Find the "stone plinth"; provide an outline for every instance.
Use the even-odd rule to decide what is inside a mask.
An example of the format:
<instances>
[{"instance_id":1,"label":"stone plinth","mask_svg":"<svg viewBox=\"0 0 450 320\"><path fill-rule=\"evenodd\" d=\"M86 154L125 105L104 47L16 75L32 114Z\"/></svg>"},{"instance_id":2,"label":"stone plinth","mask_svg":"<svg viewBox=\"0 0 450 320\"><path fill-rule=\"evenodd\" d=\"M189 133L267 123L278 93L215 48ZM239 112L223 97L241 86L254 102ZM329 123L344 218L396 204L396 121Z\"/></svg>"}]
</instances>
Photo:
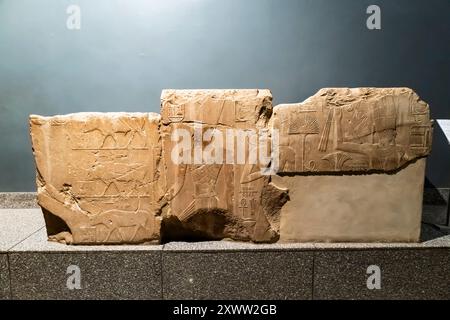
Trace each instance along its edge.
<instances>
[{"instance_id":1,"label":"stone plinth","mask_svg":"<svg viewBox=\"0 0 450 320\"><path fill-rule=\"evenodd\" d=\"M410 244L400 243L381 244L373 243L294 243L256 244L232 241L186 242L173 242L162 245L131 245L115 246L87 245L70 246L48 241L41 210L0 209L0 218L28 226L11 233L8 225L0 224L0 299L233 299L441 299L449 299L450 247L450 236L444 236L427 242ZM367 288L368 267L374 265L380 268L381 289L371 289ZM79 267L80 285L79 289L67 285L75 267Z\"/></svg>"}]
</instances>

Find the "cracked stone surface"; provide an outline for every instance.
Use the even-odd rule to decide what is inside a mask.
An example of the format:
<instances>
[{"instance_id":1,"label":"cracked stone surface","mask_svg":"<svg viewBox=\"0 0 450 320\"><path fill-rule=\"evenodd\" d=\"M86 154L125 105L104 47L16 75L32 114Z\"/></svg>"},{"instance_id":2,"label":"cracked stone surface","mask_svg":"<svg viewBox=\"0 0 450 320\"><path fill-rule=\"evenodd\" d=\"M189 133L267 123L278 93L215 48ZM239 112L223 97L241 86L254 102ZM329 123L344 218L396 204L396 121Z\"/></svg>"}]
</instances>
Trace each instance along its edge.
<instances>
[{"instance_id":1,"label":"cracked stone surface","mask_svg":"<svg viewBox=\"0 0 450 320\"><path fill-rule=\"evenodd\" d=\"M80 244L99 243L135 243L159 240L161 220L159 202L163 194L160 173L160 155L161 151L159 130L160 118L159 114L143 113L80 113L61 116L45 117L30 115L31 135L37 170L38 203L43 210L50 239L63 242Z\"/></svg>"},{"instance_id":2,"label":"cracked stone surface","mask_svg":"<svg viewBox=\"0 0 450 320\"><path fill-rule=\"evenodd\" d=\"M327 172L363 172L372 171L387 172L396 170L418 158L428 155L431 149L432 129L428 105L419 98L410 88L331 88L320 90L313 96L301 103L276 105L270 125L280 131L280 173Z\"/></svg>"},{"instance_id":3,"label":"cracked stone surface","mask_svg":"<svg viewBox=\"0 0 450 320\"><path fill-rule=\"evenodd\" d=\"M275 106L270 126L280 130L280 155L279 174L271 179L281 187L289 189L290 201L281 208L281 241L286 242L377 242L415 242L419 240L425 170L425 157L431 150L432 125L429 114L429 107L409 88L330 88L319 90L315 95L300 103Z\"/></svg>"},{"instance_id":4,"label":"cracked stone surface","mask_svg":"<svg viewBox=\"0 0 450 320\"><path fill-rule=\"evenodd\" d=\"M238 164L237 160L230 164L225 163L203 164L176 164L172 159L172 152L178 143L173 141L172 136L175 130L185 130L188 136L194 136L192 148L203 147L205 151L209 143L196 140L196 130L200 138L210 129L214 129L222 137L227 138L219 147L224 155L232 149L236 158L238 145L246 145L246 158L251 151L257 153L259 146L254 146L244 138L239 140L238 131L232 131L237 137L228 139L226 130L230 129L245 130L257 130L265 128L272 112L272 96L269 90L163 90L161 98L163 154L167 180L167 200L169 204L166 214L166 230L173 238L177 238L173 233L177 233L181 239L193 235L210 239L229 238L239 240L261 242L273 242L279 239L279 210L287 198L287 190L279 188L271 182L269 176L261 174L262 166L258 163ZM233 148L225 149L230 140ZM210 144L215 144L215 135Z\"/></svg>"},{"instance_id":5,"label":"cracked stone surface","mask_svg":"<svg viewBox=\"0 0 450 320\"><path fill-rule=\"evenodd\" d=\"M49 117L30 115L30 128L37 171L38 202L43 211L50 240L71 244L110 244L164 242L178 240L211 240L228 239L258 242L353 241L417 241L420 233L420 219L425 163L431 148L432 126L427 105L409 88L327 88L320 91L303 102L272 107L272 96L269 90L163 90L161 97L161 115L150 113L81 113ZM251 131L268 137L268 145L239 133ZM271 155L267 161L248 161L254 155ZM270 166L277 170L270 175L261 173ZM243 146L244 163L237 160ZM185 138L188 143L187 147L179 148Z\"/></svg>"}]
</instances>

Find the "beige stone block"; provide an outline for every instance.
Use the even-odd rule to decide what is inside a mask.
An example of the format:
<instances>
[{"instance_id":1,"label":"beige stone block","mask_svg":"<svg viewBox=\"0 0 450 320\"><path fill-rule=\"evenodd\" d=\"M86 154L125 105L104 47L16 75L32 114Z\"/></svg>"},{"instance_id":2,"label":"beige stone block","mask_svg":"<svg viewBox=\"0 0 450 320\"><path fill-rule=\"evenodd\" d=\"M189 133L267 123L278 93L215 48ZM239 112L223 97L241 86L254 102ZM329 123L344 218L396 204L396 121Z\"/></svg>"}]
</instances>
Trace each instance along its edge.
<instances>
[{"instance_id":1,"label":"beige stone block","mask_svg":"<svg viewBox=\"0 0 450 320\"><path fill-rule=\"evenodd\" d=\"M306 175L274 177L274 181L279 185L289 189L289 201L281 208L280 242L415 242L419 240L420 233L425 166L426 160L422 158L393 173L354 174L336 175Z\"/></svg>"},{"instance_id":2,"label":"beige stone block","mask_svg":"<svg viewBox=\"0 0 450 320\"><path fill-rule=\"evenodd\" d=\"M191 237L198 239L218 239L229 238L237 240L261 242L273 242L279 239L279 209L286 200L287 192L270 183L270 177L261 174L262 165L248 161L241 165L237 160L238 148L243 146L246 159L252 153L257 153L259 149L251 144L250 139L239 139L237 133L241 130L252 130L256 133L265 128L272 112L272 97L269 90L254 90L164 90L161 97L163 153L167 180L167 189L166 198L168 203L163 230L168 237L172 239ZM197 157L197 150L205 150L214 143L213 139L206 141L205 136L207 130L216 130L222 138L222 161L207 165L208 155ZM174 133L185 129L188 137L192 137L187 148L188 158L193 160L189 163L185 161L182 165L172 160L173 152L180 141L172 138ZM233 161L226 163L226 152L234 153ZM237 135L231 139L226 139L227 131ZM226 144L232 140L232 147Z\"/></svg>"},{"instance_id":3,"label":"beige stone block","mask_svg":"<svg viewBox=\"0 0 450 320\"><path fill-rule=\"evenodd\" d=\"M161 217L160 201L163 194L163 178L160 171L160 163L161 149L159 132L160 118L159 114L143 113L79 113L61 116L47 117L30 115L30 130L37 171L38 202L44 211L49 239L68 243L81 244L116 243L136 243L159 240Z\"/></svg>"},{"instance_id":4,"label":"beige stone block","mask_svg":"<svg viewBox=\"0 0 450 320\"><path fill-rule=\"evenodd\" d=\"M400 168L415 159L428 155L431 149L432 125L429 116L429 108L410 88L330 88L319 90L315 95L300 103L275 106L271 124L273 128L280 130L280 173L338 172L392 171Z\"/></svg>"},{"instance_id":5,"label":"beige stone block","mask_svg":"<svg viewBox=\"0 0 450 320\"><path fill-rule=\"evenodd\" d=\"M329 88L321 90L303 102L272 107L272 96L269 90L248 89L204 90L163 90L161 97L161 116L149 113L82 113L50 117L30 116L30 129L37 170L38 201L43 210L50 240L76 244L163 242L177 240L227 239L258 242L359 241L364 242L417 241L419 236L425 164L425 158L431 150L432 122L429 117L429 107L409 88ZM269 165L277 170L270 175L263 174Z\"/></svg>"},{"instance_id":6,"label":"beige stone block","mask_svg":"<svg viewBox=\"0 0 450 320\"><path fill-rule=\"evenodd\" d=\"M429 107L410 88L329 88L320 90L315 95L300 103L275 106L270 126L280 131L280 166L278 175L271 178L274 183L289 190L289 200L281 209L280 241L288 242L370 242L377 241L381 242L396 241L405 242L418 241L420 233L423 188L425 172L425 158L431 150L432 122L429 117Z\"/></svg>"}]
</instances>

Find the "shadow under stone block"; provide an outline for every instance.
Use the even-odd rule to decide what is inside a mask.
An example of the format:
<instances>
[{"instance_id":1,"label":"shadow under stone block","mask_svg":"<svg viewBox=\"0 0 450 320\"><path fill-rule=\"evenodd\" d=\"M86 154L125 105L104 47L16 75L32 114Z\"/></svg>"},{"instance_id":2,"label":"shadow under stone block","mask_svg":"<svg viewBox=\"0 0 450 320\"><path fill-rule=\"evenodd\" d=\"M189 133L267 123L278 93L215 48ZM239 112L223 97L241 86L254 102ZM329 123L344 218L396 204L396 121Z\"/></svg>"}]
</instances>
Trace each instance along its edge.
<instances>
[{"instance_id":1,"label":"shadow under stone block","mask_svg":"<svg viewBox=\"0 0 450 320\"><path fill-rule=\"evenodd\" d=\"M163 250L163 299L311 299L312 277L312 267L313 253L305 251L245 251L231 251L223 253L215 252L172 252Z\"/></svg>"},{"instance_id":2,"label":"shadow under stone block","mask_svg":"<svg viewBox=\"0 0 450 320\"><path fill-rule=\"evenodd\" d=\"M446 188L435 188L425 187L424 190L424 194L423 201L424 205L438 205L445 206L447 205L450 189Z\"/></svg>"},{"instance_id":3,"label":"shadow under stone block","mask_svg":"<svg viewBox=\"0 0 450 320\"><path fill-rule=\"evenodd\" d=\"M315 257L314 284L314 299L450 299L450 250L446 248L437 248L429 249L369 250L337 251L317 252ZM378 266L381 271L381 288L369 290L367 286L367 279L372 273L367 274L370 265Z\"/></svg>"},{"instance_id":4,"label":"shadow under stone block","mask_svg":"<svg viewBox=\"0 0 450 320\"><path fill-rule=\"evenodd\" d=\"M161 299L161 267L160 263L161 257L159 249L151 252L100 252L58 253L30 252L10 253L12 299ZM69 266L79 266L81 289L73 289L76 282L73 277L76 273ZM67 287L68 278L71 285L72 290Z\"/></svg>"},{"instance_id":5,"label":"shadow under stone block","mask_svg":"<svg viewBox=\"0 0 450 320\"><path fill-rule=\"evenodd\" d=\"M9 299L10 297L10 285L9 272L7 255L5 254L0 254L0 300L3 299Z\"/></svg>"},{"instance_id":6,"label":"shadow under stone block","mask_svg":"<svg viewBox=\"0 0 450 320\"><path fill-rule=\"evenodd\" d=\"M422 221L428 223L441 225L445 225L447 223L448 205L449 194L450 190L448 189L436 189L426 188L424 191L423 212L422 217Z\"/></svg>"}]
</instances>

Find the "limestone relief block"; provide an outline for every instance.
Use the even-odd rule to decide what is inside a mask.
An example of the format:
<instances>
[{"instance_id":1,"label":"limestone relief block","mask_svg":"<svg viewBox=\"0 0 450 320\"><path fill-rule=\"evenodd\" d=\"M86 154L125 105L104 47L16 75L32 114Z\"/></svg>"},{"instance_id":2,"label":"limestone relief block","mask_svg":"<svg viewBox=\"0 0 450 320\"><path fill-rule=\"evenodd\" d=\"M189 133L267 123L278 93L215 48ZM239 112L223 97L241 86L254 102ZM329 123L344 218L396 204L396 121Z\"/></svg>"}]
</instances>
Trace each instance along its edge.
<instances>
[{"instance_id":1,"label":"limestone relief block","mask_svg":"<svg viewBox=\"0 0 450 320\"><path fill-rule=\"evenodd\" d=\"M286 173L392 171L400 168L415 159L428 155L431 147L432 125L429 116L429 107L409 88L330 88L321 90L302 103L279 105L275 107L271 125L280 131L280 173Z\"/></svg>"},{"instance_id":2,"label":"limestone relief block","mask_svg":"<svg viewBox=\"0 0 450 320\"><path fill-rule=\"evenodd\" d=\"M159 204L164 192L160 167L161 147L159 129L161 116L150 113L78 113L61 116L47 117L30 115L30 130L37 171L38 201L43 210L50 240L76 244L134 243L160 240L161 210Z\"/></svg>"},{"instance_id":3,"label":"limestone relief block","mask_svg":"<svg viewBox=\"0 0 450 320\"><path fill-rule=\"evenodd\" d=\"M161 97L161 115L149 113L82 113L49 117L30 115L30 127L37 172L38 200L43 210L50 240L76 244L107 244L229 239L254 242L357 241L366 242L415 241L419 239L426 157L431 149L432 125L427 105L409 88L329 88L319 90L315 95L300 103L272 106L272 96L269 90L163 90Z\"/></svg>"},{"instance_id":4,"label":"limestone relief block","mask_svg":"<svg viewBox=\"0 0 450 320\"><path fill-rule=\"evenodd\" d=\"M281 209L280 242L415 242L419 240L421 222L423 189L425 173L425 158L431 150L432 122L429 117L429 108L412 90L405 88L338 88L323 89L302 103L275 106L271 126L280 130L280 156L279 173L271 178L280 186L289 189L289 201Z\"/></svg>"},{"instance_id":5,"label":"limestone relief block","mask_svg":"<svg viewBox=\"0 0 450 320\"><path fill-rule=\"evenodd\" d=\"M279 188L270 182L270 177L260 172L265 165L259 161L248 161L249 157L257 155L264 147L259 144L259 139L253 139L264 135L267 124L272 112L272 96L269 90L163 90L161 100L163 154L167 181L167 190L166 197L168 205L165 215L166 232L179 234L180 238L192 236L197 238L214 239L228 238L258 242L273 242L279 239L279 210L287 198L287 191ZM179 147L183 139L188 141L183 150ZM173 159L182 154L182 162ZM244 162L238 160L238 156L246 156Z\"/></svg>"},{"instance_id":6,"label":"limestone relief block","mask_svg":"<svg viewBox=\"0 0 450 320\"><path fill-rule=\"evenodd\" d=\"M289 201L281 208L280 242L419 242L422 212L422 203L425 168L425 159L421 158L411 163L403 169L390 174L383 173L332 175L296 175L276 176L272 178L278 185L289 189Z\"/></svg>"}]
</instances>

